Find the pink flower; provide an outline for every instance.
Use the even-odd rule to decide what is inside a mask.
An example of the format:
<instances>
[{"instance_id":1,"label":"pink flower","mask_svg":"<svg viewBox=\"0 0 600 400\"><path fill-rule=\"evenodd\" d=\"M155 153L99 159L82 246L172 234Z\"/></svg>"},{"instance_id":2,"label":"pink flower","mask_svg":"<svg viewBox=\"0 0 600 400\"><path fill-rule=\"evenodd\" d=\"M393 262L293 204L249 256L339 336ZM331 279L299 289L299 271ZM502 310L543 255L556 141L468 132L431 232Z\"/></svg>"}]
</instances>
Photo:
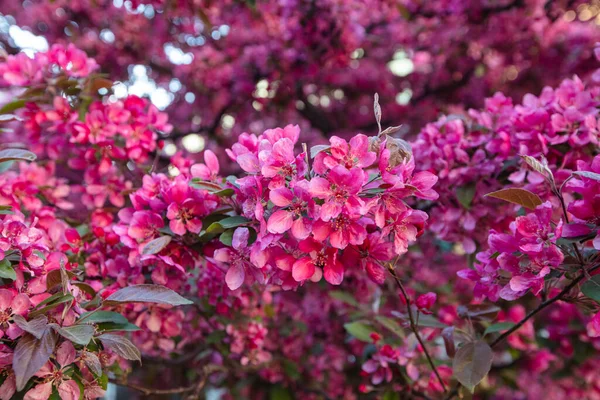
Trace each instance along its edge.
<instances>
[{"instance_id":1,"label":"pink flower","mask_svg":"<svg viewBox=\"0 0 600 400\"><path fill-rule=\"evenodd\" d=\"M217 201L208 195L204 195L199 191L195 191L190 188L188 181L184 178L177 177L175 181L169 188L164 191L163 196L166 202L170 203L167 208L167 212L166 216L170 220L169 225L170 229L176 234L183 235L188 231L192 233L199 233L202 228L202 224L201 219L209 214L212 210L216 209L218 205Z\"/></svg>"},{"instance_id":2,"label":"pink flower","mask_svg":"<svg viewBox=\"0 0 600 400\"><path fill-rule=\"evenodd\" d=\"M425 223L428 217L427 214L421 211L409 209L404 212L396 216L391 216L382 231L383 235L392 235L394 243L394 252L398 255L405 254L408 250L408 245L416 240L423 232Z\"/></svg>"},{"instance_id":3,"label":"pink flower","mask_svg":"<svg viewBox=\"0 0 600 400\"><path fill-rule=\"evenodd\" d=\"M368 137L362 134L358 134L350 139L349 143L345 140L336 136L330 137L330 146L328 150L319 152L316 156L314 162L314 170L319 174L324 175L328 170L340 165L349 170L355 167L364 169L372 165L376 160L376 154L369 150L369 141Z\"/></svg>"},{"instance_id":4,"label":"pink flower","mask_svg":"<svg viewBox=\"0 0 600 400\"><path fill-rule=\"evenodd\" d=\"M301 165L297 165L294 153L294 144L289 138L281 138L273 144L271 149L260 150L259 157L262 162L261 172L264 177L273 179L277 183L272 187L278 187L283 185L285 181L294 178L298 172L297 169ZM300 158L299 162L302 163L302 159Z\"/></svg>"},{"instance_id":5,"label":"pink flower","mask_svg":"<svg viewBox=\"0 0 600 400\"><path fill-rule=\"evenodd\" d=\"M416 305L422 313L427 314L431 314L431 309L435 303L437 299L437 295L433 292L429 292L427 293L419 296L416 301Z\"/></svg>"},{"instance_id":6,"label":"pink flower","mask_svg":"<svg viewBox=\"0 0 600 400\"><path fill-rule=\"evenodd\" d=\"M395 349L387 344L378 349L378 350L374 356L363 364L362 369L365 373L371 375L371 381L373 385L377 385L383 382L390 382L393 376L392 367L400 363L401 354L400 350Z\"/></svg>"},{"instance_id":7,"label":"pink flower","mask_svg":"<svg viewBox=\"0 0 600 400\"><path fill-rule=\"evenodd\" d=\"M75 44L70 44L66 47L57 44L52 46L48 54L49 61L56 64L65 71L67 75L75 77L85 77L98 68L98 67L94 59L88 58L85 52L75 47Z\"/></svg>"},{"instance_id":8,"label":"pink flower","mask_svg":"<svg viewBox=\"0 0 600 400\"><path fill-rule=\"evenodd\" d=\"M199 178L203 180L210 181L215 181L218 176L220 167L218 159L214 153L210 150L206 150L204 153L204 164L194 164L191 168L191 173L192 177Z\"/></svg>"},{"instance_id":9,"label":"pink flower","mask_svg":"<svg viewBox=\"0 0 600 400\"><path fill-rule=\"evenodd\" d=\"M349 244L356 245L362 244L367 236L367 232L365 228L365 222L359 214L352 213L345 211L331 219L326 221L322 220L315 221L313 227L313 236L315 240L323 243L329 239L329 243L334 247L340 249L346 248Z\"/></svg>"},{"instance_id":10,"label":"pink flower","mask_svg":"<svg viewBox=\"0 0 600 400\"><path fill-rule=\"evenodd\" d=\"M343 253L342 262L345 265L352 265L358 261L362 269L365 270L370 279L379 284L384 284L386 273L385 267L382 265L389 261L393 258L393 254L392 243L384 240L379 232L375 232L368 235L362 244L348 246Z\"/></svg>"},{"instance_id":11,"label":"pink flower","mask_svg":"<svg viewBox=\"0 0 600 400\"><path fill-rule=\"evenodd\" d=\"M12 316L17 315L25 315L31 306L30 300L28 296L21 293L17 294L15 291L7 289L0 289L0 337L8 336L11 339L15 339L24 332L12 321Z\"/></svg>"},{"instance_id":12,"label":"pink flower","mask_svg":"<svg viewBox=\"0 0 600 400\"><path fill-rule=\"evenodd\" d=\"M254 280L260 282L264 282L264 275L257 267L262 268L266 262L266 254L260 250L260 248L256 246L249 247L249 237L250 233L248 228L240 227L235 230L232 240L232 248L223 248L215 250L213 257L215 261L228 265L229 267L225 276L225 281L230 290L235 290L241 287L246 280Z\"/></svg>"},{"instance_id":13,"label":"pink flower","mask_svg":"<svg viewBox=\"0 0 600 400\"><path fill-rule=\"evenodd\" d=\"M315 204L307 190L308 182L304 180L295 184L292 190L282 187L270 191L269 198L274 205L281 208L275 211L269 218L267 222L267 230L272 233L277 233L281 234L291 229L292 236L299 240L303 240L309 236L313 218L316 212L316 208Z\"/></svg>"},{"instance_id":14,"label":"pink flower","mask_svg":"<svg viewBox=\"0 0 600 400\"><path fill-rule=\"evenodd\" d=\"M344 209L357 213L364 204L358 196L364 182L365 176L363 170L356 168L350 170L338 165L329 172L327 179L320 177L316 177L311 180L309 190L311 195L317 198L324 200L321 210L320 218L326 222L338 216Z\"/></svg>"},{"instance_id":15,"label":"pink flower","mask_svg":"<svg viewBox=\"0 0 600 400\"><path fill-rule=\"evenodd\" d=\"M61 369L56 368L53 363L49 362L44 365L35 375L40 378L45 378L44 382L37 385L26 393L25 400L45 400L49 398L52 392L52 388L56 386L60 398L64 400L78 400L81 392L78 383L64 374L66 368L75 362L76 356L76 351L70 341L64 341L58 348L56 352L56 359Z\"/></svg>"},{"instance_id":16,"label":"pink flower","mask_svg":"<svg viewBox=\"0 0 600 400\"><path fill-rule=\"evenodd\" d=\"M589 321L586 327L588 336L593 337L600 337L600 313L596 313L593 318Z\"/></svg>"},{"instance_id":17,"label":"pink flower","mask_svg":"<svg viewBox=\"0 0 600 400\"><path fill-rule=\"evenodd\" d=\"M127 232L129 236L139 241L145 241L153 238L158 234L158 230L164 226L164 223L160 215L149 211L137 211L133 213Z\"/></svg>"},{"instance_id":18,"label":"pink flower","mask_svg":"<svg viewBox=\"0 0 600 400\"><path fill-rule=\"evenodd\" d=\"M7 85L24 86L39 82L42 80L43 74L43 68L47 62L43 56L36 56L35 58L31 58L23 52L16 55L9 55L3 63L0 63L0 75Z\"/></svg>"},{"instance_id":19,"label":"pink flower","mask_svg":"<svg viewBox=\"0 0 600 400\"><path fill-rule=\"evenodd\" d=\"M309 279L320 280L321 275L325 277L326 281L334 285L338 285L342 282L344 274L344 269L341 263L337 259L337 249L330 247L326 247L312 239L307 239L300 242L298 248L308 255L299 259L292 265L292 276L296 281L301 282Z\"/></svg>"}]
</instances>

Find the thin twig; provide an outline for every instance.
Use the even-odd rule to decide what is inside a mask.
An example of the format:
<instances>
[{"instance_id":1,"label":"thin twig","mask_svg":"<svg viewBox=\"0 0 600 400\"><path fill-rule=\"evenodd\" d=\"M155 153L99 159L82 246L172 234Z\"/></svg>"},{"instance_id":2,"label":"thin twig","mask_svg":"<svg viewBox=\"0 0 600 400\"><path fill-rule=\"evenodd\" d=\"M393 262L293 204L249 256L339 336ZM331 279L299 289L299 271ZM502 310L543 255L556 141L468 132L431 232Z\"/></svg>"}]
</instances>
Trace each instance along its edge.
<instances>
[{"instance_id":1,"label":"thin twig","mask_svg":"<svg viewBox=\"0 0 600 400\"><path fill-rule=\"evenodd\" d=\"M137 391L147 396L151 395L172 394L178 394L190 392L196 388L196 384L190 386L167 389L158 389L150 388L128 382L124 382L110 378L109 382L124 387Z\"/></svg>"},{"instance_id":2,"label":"thin twig","mask_svg":"<svg viewBox=\"0 0 600 400\"><path fill-rule=\"evenodd\" d=\"M203 388L204 388L209 377L212 373L226 371L226 368L220 365L208 364L202 370L202 376L199 381L191 385L187 386L168 389L159 389L151 388L127 382L120 381L115 379L110 379L109 381L114 384L134 390L138 391L146 396L153 395L181 394L186 393L192 393L186 398L190 400L199 398Z\"/></svg>"},{"instance_id":3,"label":"thin twig","mask_svg":"<svg viewBox=\"0 0 600 400\"><path fill-rule=\"evenodd\" d=\"M559 191L553 181L552 183L552 190L559 200L561 207L565 224L569 223L568 213L567 212L567 208L561 191L563 186ZM585 268L585 263L581 253L575 243L571 243L573 249L575 253L577 259L581 267L582 272L589 278L589 274Z\"/></svg>"},{"instance_id":4,"label":"thin twig","mask_svg":"<svg viewBox=\"0 0 600 400\"><path fill-rule=\"evenodd\" d=\"M430 366L436 376L445 393L447 389L426 347L418 331L413 315L411 308L411 302L409 297L403 285L398 277L392 264L388 264L388 270L395 280L406 302L410 325L412 331L415 335L421 347L422 348Z\"/></svg>"},{"instance_id":5,"label":"thin twig","mask_svg":"<svg viewBox=\"0 0 600 400\"><path fill-rule=\"evenodd\" d=\"M560 292L560 293L552 298L545 301L539 304L535 309L531 311L520 321L493 341L489 346L493 347L503 341L504 339L517 330L528 321L528 320L547 307L557 301L560 300L567 294L585 278L590 275L588 273L593 271L600 267L600 265L596 265L588 271L583 272Z\"/></svg>"}]
</instances>

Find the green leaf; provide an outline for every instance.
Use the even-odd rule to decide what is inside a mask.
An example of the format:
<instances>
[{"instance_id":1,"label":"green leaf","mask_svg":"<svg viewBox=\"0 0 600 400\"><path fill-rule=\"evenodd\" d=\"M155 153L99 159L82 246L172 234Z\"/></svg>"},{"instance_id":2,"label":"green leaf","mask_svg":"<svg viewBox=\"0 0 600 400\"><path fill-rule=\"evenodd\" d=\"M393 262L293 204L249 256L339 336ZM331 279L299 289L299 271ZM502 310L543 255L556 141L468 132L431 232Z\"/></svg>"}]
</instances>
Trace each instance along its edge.
<instances>
[{"instance_id":1,"label":"green leaf","mask_svg":"<svg viewBox=\"0 0 600 400\"><path fill-rule=\"evenodd\" d=\"M107 390L109 379L108 375L107 375L103 373L101 377L98 379L98 383L100 387L104 390Z\"/></svg>"},{"instance_id":2,"label":"green leaf","mask_svg":"<svg viewBox=\"0 0 600 400\"><path fill-rule=\"evenodd\" d=\"M107 332L110 331L138 331L141 329L134 324L128 322L124 323L105 322L97 324L98 330Z\"/></svg>"},{"instance_id":3,"label":"green leaf","mask_svg":"<svg viewBox=\"0 0 600 400\"><path fill-rule=\"evenodd\" d=\"M206 344L214 344L222 342L222 341L227 335L225 331L221 330L215 330L217 331L213 331L207 336L206 336L204 340L205 340Z\"/></svg>"},{"instance_id":4,"label":"green leaf","mask_svg":"<svg viewBox=\"0 0 600 400\"><path fill-rule=\"evenodd\" d=\"M600 304L600 275L595 275L590 279L585 282L582 286L582 293L586 296L594 300Z\"/></svg>"},{"instance_id":5,"label":"green leaf","mask_svg":"<svg viewBox=\"0 0 600 400\"><path fill-rule=\"evenodd\" d=\"M245 224L249 222L250 222L250 220L242 216L232 216L234 217L229 217L221 220L217 222L221 227L225 229L234 228Z\"/></svg>"},{"instance_id":6,"label":"green leaf","mask_svg":"<svg viewBox=\"0 0 600 400\"><path fill-rule=\"evenodd\" d=\"M357 339L366 342L373 342L370 335L376 331L369 325L359 321L353 322L344 324L345 330L351 335Z\"/></svg>"},{"instance_id":7,"label":"green leaf","mask_svg":"<svg viewBox=\"0 0 600 400\"><path fill-rule=\"evenodd\" d=\"M282 361L282 365L285 372L288 377L293 380L297 380L301 378L301 374L298 367L297 363L288 359L283 359Z\"/></svg>"},{"instance_id":8,"label":"green leaf","mask_svg":"<svg viewBox=\"0 0 600 400\"><path fill-rule=\"evenodd\" d=\"M208 191L212 193L213 192L219 191L223 189L219 184L213 182L207 181L202 180L198 178L193 178L191 182L190 181L190 186L196 189L199 189Z\"/></svg>"},{"instance_id":9,"label":"green leaf","mask_svg":"<svg viewBox=\"0 0 600 400\"><path fill-rule=\"evenodd\" d=\"M378 316L374 319L390 331L396 335L401 338L405 337L404 331L401 325L395 320L394 319L383 316Z\"/></svg>"},{"instance_id":10,"label":"green leaf","mask_svg":"<svg viewBox=\"0 0 600 400\"><path fill-rule=\"evenodd\" d=\"M1 108L0 109L0 114L10 113L25 106L26 102L25 100L16 100L6 104Z\"/></svg>"},{"instance_id":11,"label":"green leaf","mask_svg":"<svg viewBox=\"0 0 600 400\"><path fill-rule=\"evenodd\" d=\"M76 344L85 346L89 343L95 331L94 327L91 325L74 325L65 327L61 327L56 324L49 325L54 329L62 336L66 339Z\"/></svg>"},{"instance_id":12,"label":"green leaf","mask_svg":"<svg viewBox=\"0 0 600 400\"><path fill-rule=\"evenodd\" d=\"M272 400L293 400L293 398L287 389L283 388L280 386L273 386L270 391L269 399Z\"/></svg>"},{"instance_id":13,"label":"green leaf","mask_svg":"<svg viewBox=\"0 0 600 400\"><path fill-rule=\"evenodd\" d=\"M230 197L234 195L235 191L230 188L224 188L218 184L213 182L200 180L199 178L195 178L190 182L190 186L196 189L205 190L211 194L216 195L220 197Z\"/></svg>"},{"instance_id":14,"label":"green leaf","mask_svg":"<svg viewBox=\"0 0 600 400\"><path fill-rule=\"evenodd\" d=\"M58 301L64 297L67 297L68 295L66 296L62 293L55 293L55 294L49 297L42 301L35 307L34 306L34 310L40 307L45 305L55 303L53 302Z\"/></svg>"},{"instance_id":15,"label":"green leaf","mask_svg":"<svg viewBox=\"0 0 600 400\"><path fill-rule=\"evenodd\" d=\"M231 230L227 230L220 235L219 240L225 245L230 247L232 246L232 242L234 231L233 229L229 229Z\"/></svg>"},{"instance_id":16,"label":"green leaf","mask_svg":"<svg viewBox=\"0 0 600 400\"><path fill-rule=\"evenodd\" d=\"M163 286L147 284L141 284L139 285L133 285L119 290L110 295L104 302L105 305L124 303L142 302L151 303L166 304L174 306L193 304L193 302L184 298L172 290Z\"/></svg>"},{"instance_id":17,"label":"green leaf","mask_svg":"<svg viewBox=\"0 0 600 400\"><path fill-rule=\"evenodd\" d=\"M46 329L41 339L38 339L33 335L26 333L18 341L13 354L13 362L12 366L15 374L16 384L17 391L23 390L31 377L33 377L48 360L53 353L57 343L57 336L52 329Z\"/></svg>"},{"instance_id":18,"label":"green leaf","mask_svg":"<svg viewBox=\"0 0 600 400\"><path fill-rule=\"evenodd\" d=\"M532 210L543 203L539 196L527 190L518 188L508 188L486 194L485 196L500 199L511 203L516 204L528 209Z\"/></svg>"},{"instance_id":19,"label":"green leaf","mask_svg":"<svg viewBox=\"0 0 600 400\"><path fill-rule=\"evenodd\" d=\"M502 331L507 330L513 327L515 324L511 322L500 322L491 325L487 327L484 333L484 336L491 333L494 333Z\"/></svg>"},{"instance_id":20,"label":"green leaf","mask_svg":"<svg viewBox=\"0 0 600 400\"><path fill-rule=\"evenodd\" d=\"M13 211L11 206L6 205L2 205L1 207L0 205L0 215L10 215L14 214L14 211ZM0 172L4 172L2 171L0 171ZM7 162L10 163L12 162ZM4 164L6 163L1 163Z\"/></svg>"},{"instance_id":21,"label":"green leaf","mask_svg":"<svg viewBox=\"0 0 600 400\"><path fill-rule=\"evenodd\" d=\"M344 291L335 290L329 292L329 296L334 299L355 307L359 308L359 304L352 294L349 293Z\"/></svg>"},{"instance_id":22,"label":"green leaf","mask_svg":"<svg viewBox=\"0 0 600 400\"><path fill-rule=\"evenodd\" d=\"M129 322L126 317L119 313L111 311L94 311L88 312L81 315L79 320L76 324L83 324L81 323L90 324L99 323L110 322L118 324L124 324Z\"/></svg>"},{"instance_id":23,"label":"green leaf","mask_svg":"<svg viewBox=\"0 0 600 400\"><path fill-rule=\"evenodd\" d=\"M461 205L466 209L470 209L471 204L476 192L476 188L475 185L466 186L457 188L456 192L456 196Z\"/></svg>"},{"instance_id":24,"label":"green leaf","mask_svg":"<svg viewBox=\"0 0 600 400\"><path fill-rule=\"evenodd\" d=\"M231 217L227 217L218 221L212 223L207 227L204 235L202 235L201 239L205 237L209 240L218 235L224 232L225 230L238 227L247 223L251 221L246 218L241 216L235 216Z\"/></svg>"},{"instance_id":25,"label":"green leaf","mask_svg":"<svg viewBox=\"0 0 600 400\"><path fill-rule=\"evenodd\" d=\"M396 392L389 390L385 392L382 398L382 400L400 400L400 394Z\"/></svg>"},{"instance_id":26,"label":"green leaf","mask_svg":"<svg viewBox=\"0 0 600 400\"><path fill-rule=\"evenodd\" d=\"M465 344L457 351L453 361L453 369L454 375L458 381L472 392L474 388L490 371L493 359L493 352L491 348L485 341L479 340Z\"/></svg>"},{"instance_id":27,"label":"green leaf","mask_svg":"<svg viewBox=\"0 0 600 400\"><path fill-rule=\"evenodd\" d=\"M156 238L146 244L142 250L142 254L145 255L156 254L163 250L167 245L171 242L172 238L171 236L161 236Z\"/></svg>"},{"instance_id":28,"label":"green leaf","mask_svg":"<svg viewBox=\"0 0 600 400\"><path fill-rule=\"evenodd\" d=\"M234 190L230 188L226 188L226 189L212 193L213 194L220 197L232 197L235 193L235 191Z\"/></svg>"},{"instance_id":29,"label":"green leaf","mask_svg":"<svg viewBox=\"0 0 600 400\"><path fill-rule=\"evenodd\" d=\"M0 162L11 161L11 160L20 161L33 161L37 158L35 154L27 150L14 148L9 148L11 149L6 149L0 150Z\"/></svg>"},{"instance_id":30,"label":"green leaf","mask_svg":"<svg viewBox=\"0 0 600 400\"><path fill-rule=\"evenodd\" d=\"M141 354L139 350L132 342L123 336L121 336L114 334L107 334L109 333L98 336L98 338L106 349L110 349L111 350L118 355L128 360L141 361Z\"/></svg>"},{"instance_id":31,"label":"green leaf","mask_svg":"<svg viewBox=\"0 0 600 400\"><path fill-rule=\"evenodd\" d=\"M39 315L43 315L62 304L73 301L74 297L70 294L65 295L61 292L56 294L45 300L39 304L34 311L30 312L29 317L34 318ZM37 308L38 307L44 304L49 304L42 308Z\"/></svg>"},{"instance_id":32,"label":"green leaf","mask_svg":"<svg viewBox=\"0 0 600 400\"><path fill-rule=\"evenodd\" d=\"M11 264L9 260L5 258L1 261L0 262L0 278L7 279L16 280L16 273Z\"/></svg>"}]
</instances>

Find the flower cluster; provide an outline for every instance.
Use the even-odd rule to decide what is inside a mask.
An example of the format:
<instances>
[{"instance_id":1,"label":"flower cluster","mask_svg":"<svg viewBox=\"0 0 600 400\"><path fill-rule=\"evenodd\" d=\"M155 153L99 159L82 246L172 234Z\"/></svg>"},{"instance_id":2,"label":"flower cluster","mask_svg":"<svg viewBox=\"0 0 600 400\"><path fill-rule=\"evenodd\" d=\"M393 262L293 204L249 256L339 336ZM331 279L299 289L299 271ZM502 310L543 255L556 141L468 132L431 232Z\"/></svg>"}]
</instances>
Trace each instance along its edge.
<instances>
[{"instance_id":1,"label":"flower cluster","mask_svg":"<svg viewBox=\"0 0 600 400\"><path fill-rule=\"evenodd\" d=\"M495 302L499 297L506 300L515 300L529 291L536 295L542 290L544 283L544 277L563 263L564 255L555 242L562 236L562 221L552 224L553 208L548 201L536 208L535 212L517 218L511 225L509 234L491 231L488 240L489 249L476 255L478 261L475 265L475 270L464 270L457 273L463 278L477 282L475 289L475 296L486 296Z\"/></svg>"},{"instance_id":2,"label":"flower cluster","mask_svg":"<svg viewBox=\"0 0 600 400\"><path fill-rule=\"evenodd\" d=\"M248 220L232 234L232 249L217 250L214 259L228 266L226 279L231 289L238 289L247 277L261 275L267 265L275 272L276 279L285 286L292 287L307 280L318 281L323 277L329 284L340 285L345 273L344 258L353 258L375 282L382 283L385 275L384 266L395 256L402 255L423 231L427 216L424 212L411 208L406 202L407 197L434 199L438 196L431 188L437 180L435 176L427 172L413 174L414 161L410 153L401 153L392 138L375 138L370 142L368 137L359 134L349 141L332 136L329 146L321 146L313 149L313 160L304 152L297 154L293 151L300 133L298 126L288 126L282 129L269 130L259 136L243 136L228 154L249 175L234 182L233 186L235 191L234 204Z\"/></svg>"},{"instance_id":3,"label":"flower cluster","mask_svg":"<svg viewBox=\"0 0 600 400\"><path fill-rule=\"evenodd\" d=\"M72 44L65 46L57 44L52 46L48 52L38 53L31 57L24 53L19 53L16 55L9 55L0 67L1 86L28 86L42 83L45 79L54 78L62 74L66 75L67 77L82 78L86 77L98 69L98 65L94 59L88 57L86 53Z\"/></svg>"},{"instance_id":4,"label":"flower cluster","mask_svg":"<svg viewBox=\"0 0 600 400\"><path fill-rule=\"evenodd\" d=\"M440 179L436 188L440 193L440 200L432 205L430 229L442 240L461 244L465 252L474 253L478 250L485 250L489 229L502 231L508 228L510 207L506 206L506 212L498 212L498 202L484 196L507 185L525 188L537 194L544 200L557 201L545 183L543 175L528 168L518 157L525 155L545 158L558 183L562 183L577 166L578 162L590 162L598 143L598 109L600 89L596 86L586 85L578 78L564 80L557 89L546 87L538 97L529 94L524 97L522 104L516 105L500 92L486 100L484 110L470 110L467 116L448 116L424 127L412 144L415 156L419 161L418 168L436 174Z\"/></svg>"},{"instance_id":5,"label":"flower cluster","mask_svg":"<svg viewBox=\"0 0 600 400\"><path fill-rule=\"evenodd\" d=\"M598 381L585 370L596 361L600 342L600 295L597 289L600 170L597 124L600 89L575 77L517 103L500 93L486 100L484 108L444 117L424 127L411 143L393 136L404 128L380 129L379 135L330 136L328 144L308 147L297 124L240 135L230 149L204 150L201 163L161 142L172 129L166 115L141 96L110 96L111 81L93 73L96 63L74 47L52 46L48 52L10 56L0 65L2 84L19 95L0 109L3 134L0 163L0 397L87 399L102 397L109 381L135 388L146 395L163 391L201 397L208 387L224 389L231 398L300 397L311 400L406 393L408 397L452 398L461 384L470 389L487 379L477 390L489 398L538 398L545 383L559 395L596 398ZM290 8L290 24L300 30L328 34L329 26L306 20L296 25ZM340 36L342 49L350 50L361 41L361 32ZM156 363L162 375L146 388L127 380L146 379ZM333 52L314 53L311 63L342 63ZM289 44L297 50L320 42L298 34ZM381 126L381 106L375 98L375 122ZM151 10L163 10L168 2L154 1ZM311 114L311 99L296 106ZM173 389L174 376L189 384ZM147 2L126 2L145 11ZM223 176L237 167L238 176ZM14 147L20 141L30 150ZM281 60L297 60L286 53ZM571 376L580 372L585 381Z\"/></svg>"}]
</instances>

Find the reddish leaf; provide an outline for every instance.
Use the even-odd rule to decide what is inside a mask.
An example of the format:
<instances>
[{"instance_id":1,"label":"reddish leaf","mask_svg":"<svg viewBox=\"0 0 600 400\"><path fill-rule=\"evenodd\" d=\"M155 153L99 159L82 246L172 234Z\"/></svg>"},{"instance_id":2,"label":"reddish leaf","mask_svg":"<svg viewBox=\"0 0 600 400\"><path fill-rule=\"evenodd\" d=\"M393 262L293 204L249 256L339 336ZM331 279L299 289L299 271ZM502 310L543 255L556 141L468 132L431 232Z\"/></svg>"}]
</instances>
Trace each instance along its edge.
<instances>
[{"instance_id":1,"label":"reddish leaf","mask_svg":"<svg viewBox=\"0 0 600 400\"><path fill-rule=\"evenodd\" d=\"M114 334L104 334L97 337L102 343L104 347L111 350L118 355L128 360L141 361L141 353L134 344L125 337Z\"/></svg>"},{"instance_id":2,"label":"reddish leaf","mask_svg":"<svg viewBox=\"0 0 600 400\"><path fill-rule=\"evenodd\" d=\"M119 290L111 295L105 300L104 304L108 304L142 302L165 304L176 306L192 304L193 302L184 298L172 290L162 286L147 284L140 284L127 287Z\"/></svg>"},{"instance_id":3,"label":"reddish leaf","mask_svg":"<svg viewBox=\"0 0 600 400\"><path fill-rule=\"evenodd\" d=\"M486 195L487 196L499 199L515 204L520 205L524 207L532 210L543 203L539 196L527 190L518 188L509 188L493 192Z\"/></svg>"},{"instance_id":4,"label":"reddish leaf","mask_svg":"<svg viewBox=\"0 0 600 400\"><path fill-rule=\"evenodd\" d=\"M48 324L48 320L46 316L41 315L31 321L27 321L23 316L19 315L14 315L13 318L14 322L23 330L33 335L38 339L41 339L45 332L46 328Z\"/></svg>"},{"instance_id":5,"label":"reddish leaf","mask_svg":"<svg viewBox=\"0 0 600 400\"><path fill-rule=\"evenodd\" d=\"M142 254L146 255L159 253L162 250L171 242L172 238L171 236L161 236L146 244L142 250Z\"/></svg>"},{"instance_id":6,"label":"reddish leaf","mask_svg":"<svg viewBox=\"0 0 600 400\"><path fill-rule=\"evenodd\" d=\"M493 352L490 346L485 341L479 340L478 341L467 343L458 349L453 360L453 367L454 375L459 382L473 392L474 387L486 376L491 368L493 357Z\"/></svg>"},{"instance_id":7,"label":"reddish leaf","mask_svg":"<svg viewBox=\"0 0 600 400\"><path fill-rule=\"evenodd\" d=\"M456 353L456 351L454 339L454 327L447 327L442 330L442 336L444 343L447 355L451 358L452 356L453 358Z\"/></svg>"},{"instance_id":8,"label":"reddish leaf","mask_svg":"<svg viewBox=\"0 0 600 400\"><path fill-rule=\"evenodd\" d=\"M42 366L47 362L54 351L57 343L57 336L52 329L46 329L40 340L30 334L23 335L18 342L15 349L13 359L13 369L15 373L16 385L18 391L22 391L30 378L39 371Z\"/></svg>"}]
</instances>

